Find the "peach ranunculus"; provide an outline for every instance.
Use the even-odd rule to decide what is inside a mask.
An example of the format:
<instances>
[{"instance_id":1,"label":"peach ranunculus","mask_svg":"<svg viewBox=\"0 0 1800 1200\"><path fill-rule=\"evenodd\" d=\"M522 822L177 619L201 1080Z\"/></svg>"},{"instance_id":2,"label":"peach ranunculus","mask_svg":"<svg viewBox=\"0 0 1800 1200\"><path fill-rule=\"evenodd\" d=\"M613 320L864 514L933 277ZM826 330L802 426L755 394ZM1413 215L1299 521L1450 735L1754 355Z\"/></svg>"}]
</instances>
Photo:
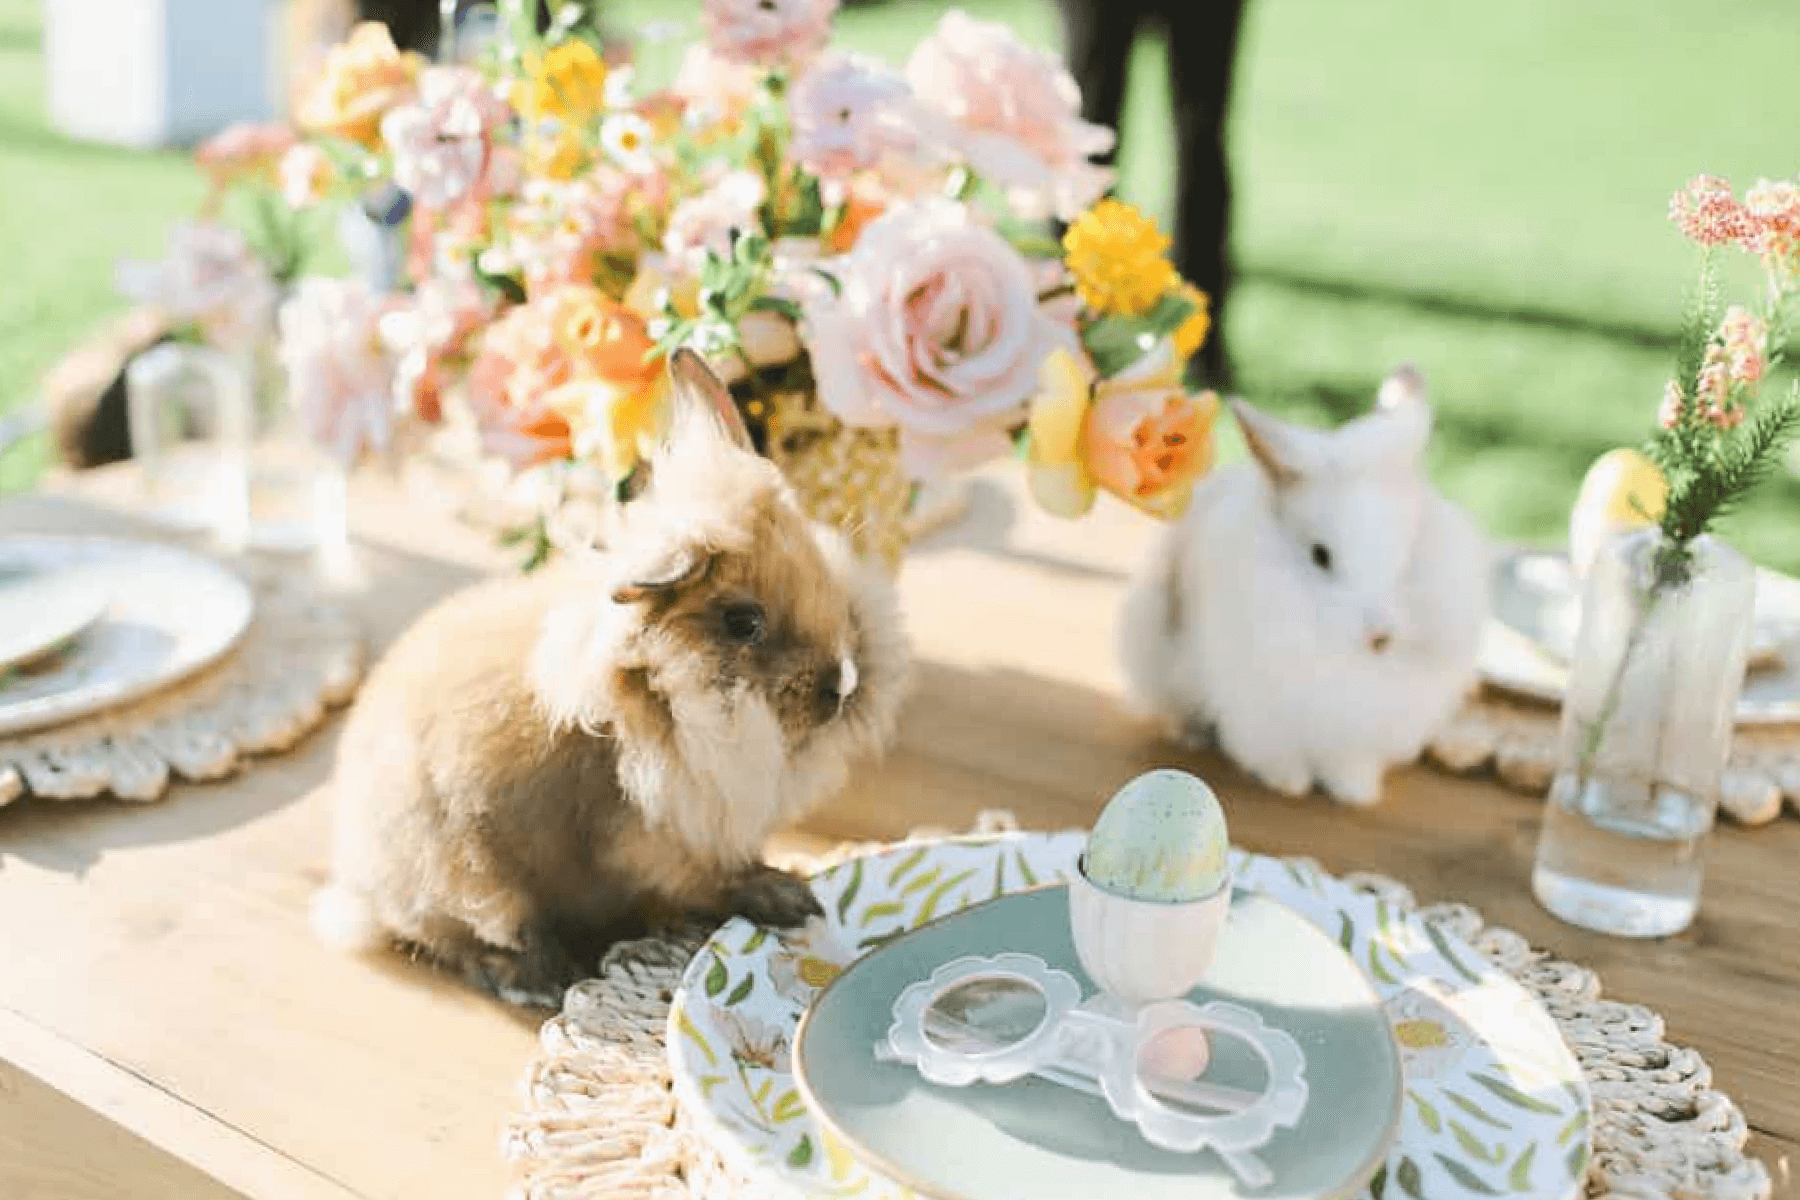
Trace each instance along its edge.
<instances>
[{"instance_id":1,"label":"peach ranunculus","mask_svg":"<svg viewBox=\"0 0 1800 1200\"><path fill-rule=\"evenodd\" d=\"M914 94L952 123L957 148L976 174L1005 189L1018 215L1036 218L1053 214L1068 221L1092 204L1112 182L1112 171L1089 161L1090 156L1108 151L1117 140L1111 130L1079 118L1079 92L1069 72L1052 56L1023 42L1006 24L974 18L956 8L944 15L935 31L915 47L905 69Z\"/></svg>"},{"instance_id":2,"label":"peach ranunculus","mask_svg":"<svg viewBox=\"0 0 1800 1200\"><path fill-rule=\"evenodd\" d=\"M821 264L839 283L836 295L816 288L803 300L805 337L823 405L851 427L898 427L905 466L915 478L929 478L1007 453L1010 429L1021 420L1037 387L1038 362L1067 335L1041 310L1032 266L993 229L977 223L965 205L941 199L896 204L867 226L850 255Z\"/></svg>"},{"instance_id":3,"label":"peach ranunculus","mask_svg":"<svg viewBox=\"0 0 1800 1200\"><path fill-rule=\"evenodd\" d=\"M297 113L299 127L309 132L344 137L374 148L379 143L381 119L388 111L412 99L425 61L418 53L398 50L387 27L377 20L358 23L345 42L329 50L322 68L299 102Z\"/></svg>"},{"instance_id":4,"label":"peach ranunculus","mask_svg":"<svg viewBox=\"0 0 1800 1200\"><path fill-rule=\"evenodd\" d=\"M1097 490L1103 489L1148 514L1170 520L1184 512L1195 483L1211 468L1213 456L1212 428L1219 408L1218 396L1210 391L1190 396L1182 386L1180 367L1170 342L1164 341L1138 362L1111 378L1098 379L1091 365L1066 348L1058 348L1045 359L1040 373L1041 390L1033 402L1029 425L1029 481L1034 495L1045 509L1063 517L1079 517L1091 507Z\"/></svg>"},{"instance_id":5,"label":"peach ranunculus","mask_svg":"<svg viewBox=\"0 0 1800 1200\"><path fill-rule=\"evenodd\" d=\"M566 284L508 312L483 333L477 358L469 371L469 397L488 448L520 467L568 456L580 448L607 451L610 470L623 461L623 450L614 455L604 433L592 429L608 406L626 405L641 412L661 386L661 364L649 357L654 346L641 319L593 286ZM629 416L612 421L612 428L633 427ZM599 385L584 392L564 390L570 384Z\"/></svg>"}]
</instances>

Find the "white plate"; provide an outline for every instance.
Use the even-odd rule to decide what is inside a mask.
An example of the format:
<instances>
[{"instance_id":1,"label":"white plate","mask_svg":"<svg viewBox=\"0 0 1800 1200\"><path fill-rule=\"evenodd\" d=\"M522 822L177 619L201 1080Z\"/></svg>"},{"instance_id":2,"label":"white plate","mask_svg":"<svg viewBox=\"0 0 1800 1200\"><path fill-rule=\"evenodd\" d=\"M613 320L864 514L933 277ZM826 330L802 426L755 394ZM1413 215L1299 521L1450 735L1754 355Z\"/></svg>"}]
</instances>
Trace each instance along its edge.
<instances>
[{"instance_id":1,"label":"white plate","mask_svg":"<svg viewBox=\"0 0 1800 1200\"><path fill-rule=\"evenodd\" d=\"M933 919L1013 891L1068 881L1086 834L1013 834L896 846L834 867L812 881L827 916L800 933L777 937L738 919L720 928L692 959L671 1008L667 1039L675 1095L685 1114L737 1170L751 1177L767 1196L918 1200L917 1194L826 1136L794 1077L791 1047L800 1020L818 993L851 962ZM1232 852L1233 879L1246 889L1279 900L1337 942L1371 983L1398 1043L1406 1086L1399 1129L1384 1166L1356 1199L1470 1200L1508 1194L1544 1200L1571 1200L1580 1194L1590 1153L1591 1097L1581 1071L1552 1018L1526 991L1471 947L1425 920L1298 862Z\"/></svg>"},{"instance_id":2,"label":"white plate","mask_svg":"<svg viewBox=\"0 0 1800 1200\"><path fill-rule=\"evenodd\" d=\"M0 682L15 669L38 661L69 644L102 616L110 600L109 596L87 573L79 569L53 570L0 570Z\"/></svg>"},{"instance_id":3,"label":"white plate","mask_svg":"<svg viewBox=\"0 0 1800 1200\"><path fill-rule=\"evenodd\" d=\"M1485 682L1507 692L1551 704L1561 704L1580 616L1580 586L1565 555L1552 551L1516 550L1501 557L1493 576L1493 615L1483 632L1478 665ZM1736 716L1739 725L1800 723L1800 580L1758 567L1750 663Z\"/></svg>"},{"instance_id":4,"label":"white plate","mask_svg":"<svg viewBox=\"0 0 1800 1200\"><path fill-rule=\"evenodd\" d=\"M69 572L107 601L103 612L59 659L41 671L26 671L0 684L0 737L59 724L141 698L214 663L236 645L248 627L254 606L252 590L234 574L209 559L174 547L111 539L13 536L0 539L0 576Z\"/></svg>"}]
</instances>

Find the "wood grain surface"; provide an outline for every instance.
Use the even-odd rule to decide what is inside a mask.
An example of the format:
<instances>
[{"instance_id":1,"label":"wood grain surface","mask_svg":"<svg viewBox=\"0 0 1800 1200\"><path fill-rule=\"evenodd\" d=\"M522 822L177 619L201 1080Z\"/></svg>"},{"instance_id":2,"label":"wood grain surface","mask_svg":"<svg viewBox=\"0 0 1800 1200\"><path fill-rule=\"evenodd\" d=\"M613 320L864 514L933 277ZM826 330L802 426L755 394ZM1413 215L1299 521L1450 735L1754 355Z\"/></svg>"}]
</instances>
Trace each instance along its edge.
<instances>
[{"instance_id":1,"label":"wood grain surface","mask_svg":"<svg viewBox=\"0 0 1800 1200\"><path fill-rule=\"evenodd\" d=\"M509 1011L407 962L339 959L315 944L305 928L305 899L323 877L326 822L322 795L338 721L291 755L259 761L227 782L177 787L159 804L20 802L0 814L0 1197L217 1196L499 1200L508 1179L498 1142L540 1018ZM1423 901L1463 900L1557 955L1597 968L1610 996L1660 1011L1674 1040L1698 1048L1755 1128L1754 1145L1785 1195L1800 1136L1800 894L1800 823L1788 818L1754 831L1725 826L1710 840L1702 916L1687 934L1653 944L1607 939L1559 924L1535 905L1527 884L1541 805L1498 786L1413 767L1393 774L1384 804L1366 811L1269 795L1218 759L1168 745L1120 710L1112 637L1122 581L1151 532L1148 520L1110 505L1073 524L1035 513L1006 467L978 476L970 517L914 549L901 583L921 671L895 752L857 775L848 791L780 840L788 846L898 836L919 825L965 827L984 809L1008 809L1031 829L1086 825L1117 786L1152 765L1186 766L1212 781L1226 804L1234 841L1256 852L1311 855L1333 872L1372 870L1404 880ZM489 538L457 523L430 497L391 479L358 481L353 509L360 578L348 591L377 648L444 592L510 562ZM0 532L139 532L131 470L112 468L0 503Z\"/></svg>"}]
</instances>

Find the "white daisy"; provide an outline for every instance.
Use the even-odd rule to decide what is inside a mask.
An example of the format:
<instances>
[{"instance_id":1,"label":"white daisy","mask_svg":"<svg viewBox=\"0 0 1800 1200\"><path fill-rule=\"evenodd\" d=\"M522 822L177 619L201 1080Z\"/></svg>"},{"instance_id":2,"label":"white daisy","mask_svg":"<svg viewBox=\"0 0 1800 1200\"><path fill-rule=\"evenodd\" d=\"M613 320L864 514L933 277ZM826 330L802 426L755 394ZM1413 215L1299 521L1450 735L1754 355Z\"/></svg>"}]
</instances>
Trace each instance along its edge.
<instances>
[{"instance_id":1,"label":"white daisy","mask_svg":"<svg viewBox=\"0 0 1800 1200\"><path fill-rule=\"evenodd\" d=\"M647 121L634 113L617 113L608 117L602 125L601 134L602 146L611 158L626 170L639 174L649 173L655 169L654 158L650 152L652 131Z\"/></svg>"}]
</instances>

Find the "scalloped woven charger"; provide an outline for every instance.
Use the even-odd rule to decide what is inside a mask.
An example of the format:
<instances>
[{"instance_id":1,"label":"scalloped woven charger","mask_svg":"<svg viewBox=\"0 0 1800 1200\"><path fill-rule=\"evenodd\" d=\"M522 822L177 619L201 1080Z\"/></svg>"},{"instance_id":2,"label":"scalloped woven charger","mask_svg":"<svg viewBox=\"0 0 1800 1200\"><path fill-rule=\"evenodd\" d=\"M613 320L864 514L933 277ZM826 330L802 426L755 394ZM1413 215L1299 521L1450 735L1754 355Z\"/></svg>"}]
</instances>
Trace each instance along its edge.
<instances>
[{"instance_id":1,"label":"scalloped woven charger","mask_svg":"<svg viewBox=\"0 0 1800 1200\"><path fill-rule=\"evenodd\" d=\"M614 947L595 978L569 990L561 1014L544 1024L540 1054L522 1083L526 1109L511 1123L504 1146L519 1179L512 1194L520 1200L758 1198L779 1193L741 1172L705 1133L704 1119L676 1098L665 1041L671 1005L694 953L713 935L711 930L689 929ZM1696 1052L1665 1043L1661 1018L1645 1008L1604 1000L1592 971L1550 959L1507 930L1485 927L1477 912L1463 905L1417 906L1405 887L1381 876L1349 875L1340 882L1391 910L1468 944L1538 1000L1581 1065L1593 1107L1585 1193L1590 1197L1680 1196L1692 1200L1767 1200L1773 1188L1765 1167L1743 1152L1749 1130L1730 1099L1711 1089L1709 1068ZM781 865L814 872L894 845L844 845L826 856L788 857ZM989 814L976 823L979 835L1017 834L1010 815ZM919 831L900 845L928 845L948 831ZM1282 859L1300 873L1320 874L1316 863Z\"/></svg>"},{"instance_id":2,"label":"scalloped woven charger","mask_svg":"<svg viewBox=\"0 0 1800 1200\"><path fill-rule=\"evenodd\" d=\"M144 802L161 799L174 777L198 782L229 776L246 758L289 751L322 724L331 710L350 702L364 676L365 654L362 636L346 610L279 560L235 558L223 561L249 585L254 597L254 613L240 640L214 663L150 694L84 717L0 740L0 808L28 796L60 801L109 797Z\"/></svg>"}]
</instances>

